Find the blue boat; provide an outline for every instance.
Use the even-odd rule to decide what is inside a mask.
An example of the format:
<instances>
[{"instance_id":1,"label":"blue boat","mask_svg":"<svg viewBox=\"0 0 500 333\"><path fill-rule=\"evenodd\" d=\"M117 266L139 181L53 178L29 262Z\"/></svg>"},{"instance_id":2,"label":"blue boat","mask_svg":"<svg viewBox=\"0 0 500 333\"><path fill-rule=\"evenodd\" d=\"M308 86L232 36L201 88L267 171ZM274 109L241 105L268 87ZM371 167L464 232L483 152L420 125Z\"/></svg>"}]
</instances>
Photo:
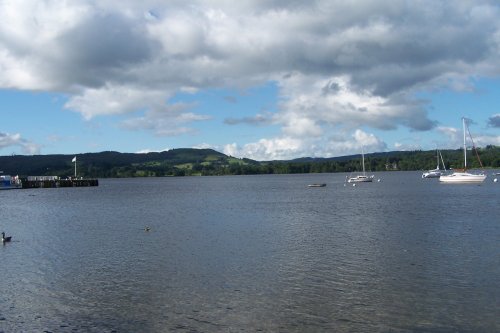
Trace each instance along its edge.
<instances>
[{"instance_id":1,"label":"blue boat","mask_svg":"<svg viewBox=\"0 0 500 333\"><path fill-rule=\"evenodd\" d=\"M2 175L0 175L0 190L14 189L18 189L23 187L21 181L18 176Z\"/></svg>"}]
</instances>

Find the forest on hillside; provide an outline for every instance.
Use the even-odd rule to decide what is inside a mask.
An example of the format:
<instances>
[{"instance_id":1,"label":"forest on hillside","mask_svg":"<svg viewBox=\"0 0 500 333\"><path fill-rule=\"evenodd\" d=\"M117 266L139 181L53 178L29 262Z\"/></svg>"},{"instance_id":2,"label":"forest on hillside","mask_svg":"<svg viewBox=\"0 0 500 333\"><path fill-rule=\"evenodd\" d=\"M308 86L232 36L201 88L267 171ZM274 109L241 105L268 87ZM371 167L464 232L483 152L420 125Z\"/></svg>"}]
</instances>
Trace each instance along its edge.
<instances>
[{"instance_id":1,"label":"forest on hillside","mask_svg":"<svg viewBox=\"0 0 500 333\"><path fill-rule=\"evenodd\" d=\"M283 174L353 172L362 170L361 156L357 155L327 158L303 158L285 161L259 161L235 158L210 149L190 149L186 148L154 153L140 154L112 152L77 154L77 177L99 178L146 177L211 175ZM5 174L18 175L22 177L31 176L51 176L68 177L74 175L73 155L13 155L11 156L0 156L0 169ZM436 167L436 151L395 151L365 154L365 167L367 171L404 171L432 169ZM477 150L477 152L484 168L500 168L500 146L488 146ZM460 148L455 150L443 150L441 153L447 169L463 168L463 152ZM468 163L470 168L481 168L474 151L469 151Z\"/></svg>"}]
</instances>

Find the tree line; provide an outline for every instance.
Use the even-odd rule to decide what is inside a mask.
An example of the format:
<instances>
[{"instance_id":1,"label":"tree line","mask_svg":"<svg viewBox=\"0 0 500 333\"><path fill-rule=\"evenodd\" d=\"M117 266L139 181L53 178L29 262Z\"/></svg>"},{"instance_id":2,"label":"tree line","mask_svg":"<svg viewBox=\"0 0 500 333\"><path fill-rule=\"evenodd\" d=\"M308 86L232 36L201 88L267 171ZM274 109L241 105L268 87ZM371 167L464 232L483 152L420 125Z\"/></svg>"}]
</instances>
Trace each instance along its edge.
<instances>
[{"instance_id":1,"label":"tree line","mask_svg":"<svg viewBox=\"0 0 500 333\"><path fill-rule=\"evenodd\" d=\"M77 176L92 178L157 177L172 176L186 176L277 174L318 173L357 172L362 170L361 156L357 155L328 158L306 158L284 161L256 161L249 159L238 159L210 149L176 149L166 152L142 154L138 154L111 152L91 153L77 155ZM25 176L34 175L41 176L46 175L63 177L72 176L74 172L74 165L71 161L73 155L49 155L27 156L0 156L0 169L6 174ZM424 170L436 168L436 151L395 151L365 154L365 167L367 171L401 171ZM484 168L500 168L500 146L487 146L477 150ZM461 149L441 151L446 169L463 168L463 153ZM469 151L468 164L470 168L480 168L479 162L475 157L473 151Z\"/></svg>"}]
</instances>

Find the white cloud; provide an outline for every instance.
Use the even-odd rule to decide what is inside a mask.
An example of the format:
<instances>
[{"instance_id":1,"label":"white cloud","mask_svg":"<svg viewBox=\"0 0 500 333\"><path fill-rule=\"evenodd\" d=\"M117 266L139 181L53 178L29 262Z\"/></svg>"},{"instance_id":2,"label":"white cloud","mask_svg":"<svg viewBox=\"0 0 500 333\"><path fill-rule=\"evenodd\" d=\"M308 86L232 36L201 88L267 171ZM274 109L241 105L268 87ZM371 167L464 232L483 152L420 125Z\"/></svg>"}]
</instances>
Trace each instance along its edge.
<instances>
[{"instance_id":1,"label":"white cloud","mask_svg":"<svg viewBox=\"0 0 500 333\"><path fill-rule=\"evenodd\" d=\"M184 125L192 122L209 120L212 116L196 114L188 111L192 106L187 104L180 103L161 107L146 110L143 116L128 119L120 123L122 127L132 130L151 130L158 136L175 136L185 134L194 133L195 130Z\"/></svg>"},{"instance_id":2,"label":"white cloud","mask_svg":"<svg viewBox=\"0 0 500 333\"><path fill-rule=\"evenodd\" d=\"M377 151L380 147L384 146L383 142L373 134L367 133L359 129L357 129L354 133L353 137L358 144L365 147L372 147L372 149L376 149ZM379 149L382 150L384 149Z\"/></svg>"},{"instance_id":3,"label":"white cloud","mask_svg":"<svg viewBox=\"0 0 500 333\"><path fill-rule=\"evenodd\" d=\"M196 57L204 52L206 38L204 24L206 19L203 14L196 11L187 12L181 11L166 12L162 19L153 21L147 26L147 30L152 38L160 41L166 56Z\"/></svg>"},{"instance_id":4,"label":"white cloud","mask_svg":"<svg viewBox=\"0 0 500 333\"><path fill-rule=\"evenodd\" d=\"M238 157L244 157L257 160L269 160L290 159L301 155L304 151L304 144L303 140L286 137L280 137L282 138L266 139L261 139L257 142L245 144L241 148L236 144L234 143L224 146L223 151L226 155Z\"/></svg>"},{"instance_id":5,"label":"white cloud","mask_svg":"<svg viewBox=\"0 0 500 333\"><path fill-rule=\"evenodd\" d=\"M321 122L349 128L354 128L362 126L369 126L381 129L394 129L400 124L415 130L428 130L434 126L433 122L428 119L426 112L422 105L399 95L395 95L389 98L375 95L367 90L360 90L352 85L350 78L346 76L334 77L306 76L302 74L296 73L281 81L283 98L281 118L285 124L299 117L308 117L311 122Z\"/></svg>"},{"instance_id":6,"label":"white cloud","mask_svg":"<svg viewBox=\"0 0 500 333\"><path fill-rule=\"evenodd\" d=\"M372 134L359 129L357 129L352 132L340 132L336 135L332 136L324 145L318 145L316 156L320 156L329 157L342 155L357 154L361 153L363 151L367 153L372 152L387 151L387 145L383 140Z\"/></svg>"},{"instance_id":7,"label":"white cloud","mask_svg":"<svg viewBox=\"0 0 500 333\"><path fill-rule=\"evenodd\" d=\"M0 22L0 68L3 74L0 80L0 87L22 89L47 90L58 89L60 78L56 75L52 75L52 70L58 68L69 50L58 43L58 38L67 31L75 28L91 14L90 9L84 2L69 3L58 1L31 1L27 0L13 1L7 0L0 3L0 11L2 15Z\"/></svg>"},{"instance_id":8,"label":"white cloud","mask_svg":"<svg viewBox=\"0 0 500 333\"><path fill-rule=\"evenodd\" d=\"M261 161L268 160L286 160L298 157L330 157L349 154L356 154L362 151L368 152L385 151L387 147L386 143L372 134L357 129L348 136L344 134L326 139L314 137L306 138L297 138L284 136L268 139L260 139L259 141L242 145L241 147L235 143L229 144L224 146L223 151L225 154L237 157L245 157Z\"/></svg>"},{"instance_id":9,"label":"white cloud","mask_svg":"<svg viewBox=\"0 0 500 333\"><path fill-rule=\"evenodd\" d=\"M47 1L42 2L22 1L3 1L1 5L3 16L0 28L3 50L19 59L19 63L42 65L28 68L33 76L42 76L47 87L100 87L110 83L164 86L176 83L177 87L191 85L201 88L233 82L245 85L263 82L287 72L295 71L308 75L342 76L348 74L355 85L372 92L383 91L385 96L442 77L462 71L464 75L488 62L498 68L493 61L498 43L498 8L487 1L475 3L459 2L452 7L436 2L397 4L391 1L365 1L353 6L339 2L317 1L302 6L299 2L239 3L216 1L172 1L167 4L155 1L138 3L131 1L73 2ZM153 68L163 74L162 79L144 77ZM123 70L138 75L123 76ZM196 78L188 78L186 73L195 74ZM95 76L94 80L84 73L90 73ZM19 82L18 88L26 88Z\"/></svg>"},{"instance_id":10,"label":"white cloud","mask_svg":"<svg viewBox=\"0 0 500 333\"><path fill-rule=\"evenodd\" d=\"M457 149L463 146L463 130L461 129L449 127L438 127L437 129L441 134L445 136L446 140L438 144L438 148L449 149ZM483 133L471 132L472 138L476 147L483 147L489 145L495 145L500 146L500 135L491 134ZM466 139L466 143L468 147L472 147L472 142L469 135L467 133Z\"/></svg>"},{"instance_id":11,"label":"white cloud","mask_svg":"<svg viewBox=\"0 0 500 333\"><path fill-rule=\"evenodd\" d=\"M443 144L437 146L440 148L446 148L455 149L461 147L463 144L463 134L461 129L457 129L457 128L441 126L437 128L437 131L446 137L446 142L448 142L447 146Z\"/></svg>"},{"instance_id":12,"label":"white cloud","mask_svg":"<svg viewBox=\"0 0 500 333\"><path fill-rule=\"evenodd\" d=\"M133 87L113 85L107 85L98 89L88 88L82 91L82 94L73 96L65 105L66 108L80 112L85 119L89 120L98 115L106 115L130 113L142 109L159 109L163 107L168 96L166 92L137 89Z\"/></svg>"},{"instance_id":13,"label":"white cloud","mask_svg":"<svg viewBox=\"0 0 500 333\"><path fill-rule=\"evenodd\" d=\"M40 152L41 146L37 144L27 140L21 137L22 136L18 133L15 134L3 133L0 132L0 149L7 149L11 147L20 147L24 153L31 155L37 154Z\"/></svg>"},{"instance_id":14,"label":"white cloud","mask_svg":"<svg viewBox=\"0 0 500 333\"><path fill-rule=\"evenodd\" d=\"M303 117L299 114L290 114L290 116L287 120L283 128L283 132L287 135L293 137L311 137L309 136L317 137L321 136L322 130L320 126L318 126L314 120Z\"/></svg>"},{"instance_id":15,"label":"white cloud","mask_svg":"<svg viewBox=\"0 0 500 333\"><path fill-rule=\"evenodd\" d=\"M5 0L0 3L0 72L0 88L66 92L70 98L64 107L80 114L87 120L101 116L121 115L120 124L130 130L142 129L163 136L193 133L192 122L208 120L210 116L197 114L190 107L173 112L176 104L170 100L179 92L194 92L223 87L244 88L275 82L279 89L279 110L270 120L246 115L228 121L281 126L281 136L244 145L242 149L255 156L270 157L311 154L319 141L332 152L347 149L351 134L357 128L389 130L405 127L413 131L427 131L436 127L436 122L428 116L426 102L414 98L416 92L445 87L469 91L473 84L471 77L500 75L500 9L495 1L455 1L451 7L446 1L395 2L386 0L350 2L319 0L305 3L301 1L168 1L151 0L143 1L49 1ZM333 132L346 133L335 143L323 137ZM374 147L384 147L383 141L369 143Z\"/></svg>"},{"instance_id":16,"label":"white cloud","mask_svg":"<svg viewBox=\"0 0 500 333\"><path fill-rule=\"evenodd\" d=\"M419 144L405 143L397 142L395 143L394 144L394 149L397 151L412 151L421 150L421 146Z\"/></svg>"},{"instance_id":17,"label":"white cloud","mask_svg":"<svg viewBox=\"0 0 500 333\"><path fill-rule=\"evenodd\" d=\"M490 127L499 128L500 128L500 113L498 114L493 114L493 115L489 117L488 124Z\"/></svg>"},{"instance_id":18,"label":"white cloud","mask_svg":"<svg viewBox=\"0 0 500 333\"><path fill-rule=\"evenodd\" d=\"M145 154L155 152L161 152L170 150L170 148L160 149L162 150L157 150L146 148L135 152L135 153L140 154Z\"/></svg>"},{"instance_id":19,"label":"white cloud","mask_svg":"<svg viewBox=\"0 0 500 333\"><path fill-rule=\"evenodd\" d=\"M491 145L500 146L500 135L479 135L472 138L474 139L474 143L476 147L484 147L488 145Z\"/></svg>"},{"instance_id":20,"label":"white cloud","mask_svg":"<svg viewBox=\"0 0 500 333\"><path fill-rule=\"evenodd\" d=\"M223 147L222 152L227 155L229 156L244 157L248 157L245 155L240 155L241 151L236 143L230 143L232 144L227 144Z\"/></svg>"},{"instance_id":21,"label":"white cloud","mask_svg":"<svg viewBox=\"0 0 500 333\"><path fill-rule=\"evenodd\" d=\"M192 146L192 148L199 149L211 149L218 150L218 147L208 143L203 143L196 145Z\"/></svg>"}]
</instances>

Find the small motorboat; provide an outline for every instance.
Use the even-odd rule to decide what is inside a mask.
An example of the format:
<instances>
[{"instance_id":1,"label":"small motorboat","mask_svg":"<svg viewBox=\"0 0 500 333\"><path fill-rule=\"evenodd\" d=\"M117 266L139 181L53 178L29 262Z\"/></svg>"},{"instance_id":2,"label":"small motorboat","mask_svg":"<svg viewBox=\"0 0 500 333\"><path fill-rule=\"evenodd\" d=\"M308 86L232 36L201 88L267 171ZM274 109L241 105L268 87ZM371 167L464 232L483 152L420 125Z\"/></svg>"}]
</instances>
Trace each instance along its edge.
<instances>
[{"instance_id":1,"label":"small motorboat","mask_svg":"<svg viewBox=\"0 0 500 333\"><path fill-rule=\"evenodd\" d=\"M324 183L317 183L313 184L309 184L308 187L324 187L327 185Z\"/></svg>"}]
</instances>

